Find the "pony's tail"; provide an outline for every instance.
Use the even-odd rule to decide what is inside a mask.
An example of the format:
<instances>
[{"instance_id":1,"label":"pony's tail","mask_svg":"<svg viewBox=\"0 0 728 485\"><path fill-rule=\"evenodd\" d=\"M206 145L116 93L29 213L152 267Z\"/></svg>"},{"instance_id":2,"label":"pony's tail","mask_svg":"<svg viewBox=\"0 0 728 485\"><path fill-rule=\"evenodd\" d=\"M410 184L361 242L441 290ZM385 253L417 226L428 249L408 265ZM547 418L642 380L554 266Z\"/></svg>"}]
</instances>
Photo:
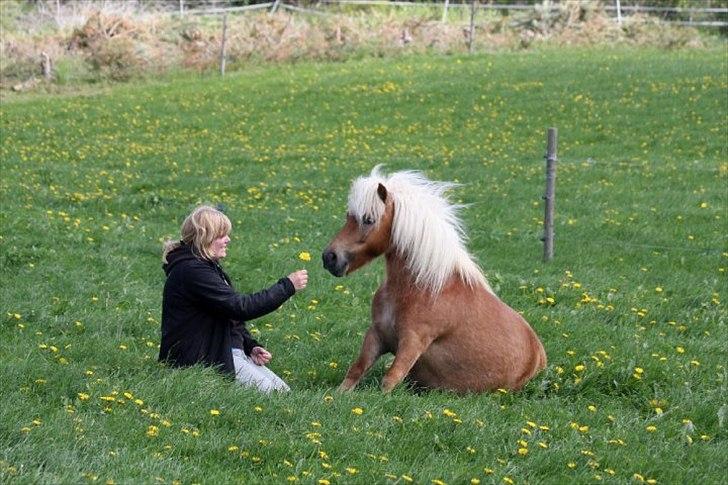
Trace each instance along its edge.
<instances>
[{"instance_id":1,"label":"pony's tail","mask_svg":"<svg viewBox=\"0 0 728 485\"><path fill-rule=\"evenodd\" d=\"M168 264L167 258L168 254L175 249L179 248L182 242L178 241L168 240L163 243L162 257L162 261L164 264Z\"/></svg>"}]
</instances>

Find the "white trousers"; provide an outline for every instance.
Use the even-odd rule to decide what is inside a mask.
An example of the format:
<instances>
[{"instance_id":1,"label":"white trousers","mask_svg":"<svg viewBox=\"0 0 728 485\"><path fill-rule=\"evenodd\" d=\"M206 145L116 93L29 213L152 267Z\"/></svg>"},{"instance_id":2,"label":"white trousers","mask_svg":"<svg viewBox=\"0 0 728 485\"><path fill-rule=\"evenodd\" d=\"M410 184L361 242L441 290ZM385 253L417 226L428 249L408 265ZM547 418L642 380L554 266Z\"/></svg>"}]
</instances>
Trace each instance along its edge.
<instances>
[{"instance_id":1,"label":"white trousers","mask_svg":"<svg viewBox=\"0 0 728 485\"><path fill-rule=\"evenodd\" d=\"M247 387L252 387L264 393L269 393L272 391L286 392L290 390L289 386L279 377L269 369L263 365L256 365L242 350L234 347L232 351L236 375L236 380Z\"/></svg>"}]
</instances>

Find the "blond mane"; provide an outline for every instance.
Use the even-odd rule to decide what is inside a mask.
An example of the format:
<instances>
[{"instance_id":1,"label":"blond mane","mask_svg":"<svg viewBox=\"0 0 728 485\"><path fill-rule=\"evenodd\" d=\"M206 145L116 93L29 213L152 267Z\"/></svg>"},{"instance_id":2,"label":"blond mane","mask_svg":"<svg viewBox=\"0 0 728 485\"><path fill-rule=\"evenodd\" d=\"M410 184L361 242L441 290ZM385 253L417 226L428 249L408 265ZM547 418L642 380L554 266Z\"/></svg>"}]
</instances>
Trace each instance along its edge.
<instances>
[{"instance_id":1,"label":"blond mane","mask_svg":"<svg viewBox=\"0 0 728 485\"><path fill-rule=\"evenodd\" d=\"M392 225L392 243L396 251L403 257L408 268L414 276L415 284L437 295L451 276L458 275L464 282L472 287L480 286L493 293L491 288L480 268L466 248L465 243L467 239L462 222L457 212L464 206L450 203L447 197L448 190L458 185L449 182L431 181L418 171L400 171L387 176L380 172L380 166L376 166L369 176L358 178L353 182L348 201L348 211L360 222L365 215L379 222L386 208L376 192L380 182L394 201L394 219Z\"/></svg>"}]
</instances>

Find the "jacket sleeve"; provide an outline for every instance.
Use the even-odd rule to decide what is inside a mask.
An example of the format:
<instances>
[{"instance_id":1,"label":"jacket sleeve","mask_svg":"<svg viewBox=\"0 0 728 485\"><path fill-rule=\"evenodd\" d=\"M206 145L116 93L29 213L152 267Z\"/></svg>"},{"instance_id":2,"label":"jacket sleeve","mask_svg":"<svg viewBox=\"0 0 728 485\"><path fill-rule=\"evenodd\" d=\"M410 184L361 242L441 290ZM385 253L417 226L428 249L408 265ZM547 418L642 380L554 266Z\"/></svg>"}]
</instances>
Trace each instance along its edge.
<instances>
[{"instance_id":1,"label":"jacket sleeve","mask_svg":"<svg viewBox=\"0 0 728 485\"><path fill-rule=\"evenodd\" d=\"M191 297L209 310L224 316L230 319L246 321L265 315L275 310L279 307L295 293L295 289L291 281L286 277L282 278L275 284L268 288L252 294L245 294L237 293L233 288L226 284L215 270L203 263L199 263L186 277L185 286Z\"/></svg>"},{"instance_id":2,"label":"jacket sleeve","mask_svg":"<svg viewBox=\"0 0 728 485\"><path fill-rule=\"evenodd\" d=\"M238 346L242 342L242 349L246 355L250 356L252 349L257 346L264 347L264 346L254 339L246 327L245 324L234 320L233 331L233 339L238 342Z\"/></svg>"}]
</instances>

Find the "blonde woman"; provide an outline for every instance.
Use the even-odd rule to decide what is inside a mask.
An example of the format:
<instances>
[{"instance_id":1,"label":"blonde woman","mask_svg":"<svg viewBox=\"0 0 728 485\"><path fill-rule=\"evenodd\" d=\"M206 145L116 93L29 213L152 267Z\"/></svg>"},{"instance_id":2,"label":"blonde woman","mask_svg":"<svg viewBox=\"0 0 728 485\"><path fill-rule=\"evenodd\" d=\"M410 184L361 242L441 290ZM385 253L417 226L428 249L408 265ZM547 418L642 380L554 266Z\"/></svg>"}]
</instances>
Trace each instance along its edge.
<instances>
[{"instance_id":1,"label":"blonde woman","mask_svg":"<svg viewBox=\"0 0 728 485\"><path fill-rule=\"evenodd\" d=\"M290 390L285 382L265 366L271 359L271 354L251 336L244 323L274 311L298 291L306 288L308 277L306 270L295 271L268 288L252 294L242 294L235 291L230 279L220 265L220 260L225 258L230 240L231 222L225 214L211 206L199 206L185 219L181 227L181 240L165 242L163 253L163 268L167 276L163 294L160 355L159 360L177 367L199 364L213 366L232 376L242 384L265 392Z\"/></svg>"}]
</instances>

